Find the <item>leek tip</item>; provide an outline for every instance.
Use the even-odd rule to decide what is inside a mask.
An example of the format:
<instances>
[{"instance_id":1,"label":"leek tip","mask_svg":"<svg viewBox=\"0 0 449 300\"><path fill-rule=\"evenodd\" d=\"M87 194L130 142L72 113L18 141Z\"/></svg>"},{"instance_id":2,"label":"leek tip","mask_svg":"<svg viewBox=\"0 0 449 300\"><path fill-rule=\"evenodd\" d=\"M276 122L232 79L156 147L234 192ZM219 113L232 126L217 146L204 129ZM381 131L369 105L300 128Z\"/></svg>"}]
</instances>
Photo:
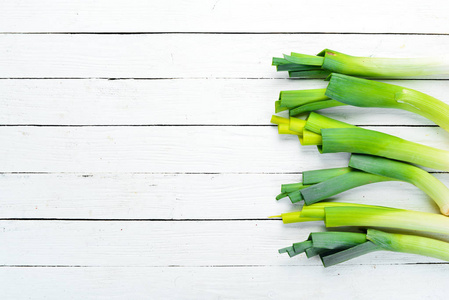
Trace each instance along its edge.
<instances>
[{"instance_id":1,"label":"leek tip","mask_svg":"<svg viewBox=\"0 0 449 300\"><path fill-rule=\"evenodd\" d=\"M272 115L270 122L270 123L279 125L280 124L288 124L290 123L289 119L275 115Z\"/></svg>"},{"instance_id":2,"label":"leek tip","mask_svg":"<svg viewBox=\"0 0 449 300\"><path fill-rule=\"evenodd\" d=\"M281 215L276 215L274 216L270 216L267 218L281 218Z\"/></svg>"}]
</instances>

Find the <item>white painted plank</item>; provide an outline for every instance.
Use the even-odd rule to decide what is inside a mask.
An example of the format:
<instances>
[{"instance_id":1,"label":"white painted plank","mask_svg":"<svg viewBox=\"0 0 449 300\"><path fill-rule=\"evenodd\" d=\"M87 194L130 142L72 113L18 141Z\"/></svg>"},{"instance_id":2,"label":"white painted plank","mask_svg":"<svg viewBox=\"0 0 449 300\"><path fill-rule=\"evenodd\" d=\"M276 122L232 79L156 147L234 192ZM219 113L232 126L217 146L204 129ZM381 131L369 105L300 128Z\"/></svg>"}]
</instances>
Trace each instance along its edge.
<instances>
[{"instance_id":1,"label":"white painted plank","mask_svg":"<svg viewBox=\"0 0 449 300\"><path fill-rule=\"evenodd\" d=\"M326 47L353 55L365 56L408 57L421 57L445 55L449 45L449 35L438 36L432 35L419 36L413 35L378 35L274 34L244 34L240 35L228 34L209 35L193 34L105 35L55 35L43 34L33 35L22 34L18 35L0 35L0 77L6 78L17 77L65 77L162 78L215 78L219 77L234 78L287 78L286 72L276 73L271 64L272 57L295 51L301 53L316 54Z\"/></svg>"},{"instance_id":2,"label":"white painted plank","mask_svg":"<svg viewBox=\"0 0 449 300\"><path fill-rule=\"evenodd\" d=\"M269 125L270 116L274 111L274 102L281 90L325 88L328 83L318 80L290 80L202 79L166 80L41 80L0 80L0 89L2 93L0 104L0 124L81 125L104 125L205 124ZM366 109L346 106L320 111L324 114L353 124L412 125L432 125L432 122L418 115L400 110L370 108ZM387 82L419 90L449 103L449 86L446 81L400 80Z\"/></svg>"},{"instance_id":3,"label":"white painted plank","mask_svg":"<svg viewBox=\"0 0 449 300\"><path fill-rule=\"evenodd\" d=\"M324 229L320 224L283 225L278 221L185 221L191 219L261 218L296 208L285 201L278 203L273 200L281 182L298 178L298 174L273 174L279 172L297 172L314 168L340 166L346 162L347 154L319 156L313 148L300 148L295 137L279 137L273 127L1 127L0 175L0 218L112 218L179 219L183 221L0 221L1 299L54 298L136 299L141 298L298 298L298 293L306 297L363 298L444 298L446 265L403 265L439 261L418 256L390 253L371 254L331 269L323 269L318 259L294 258L277 254L276 249L305 238L309 232ZM0 35L0 77L63 77L190 78L195 80L110 81L100 80L0 80L2 94L0 124L106 125L173 124L231 124L266 125L272 112L272 102L280 89L316 87L320 81L255 80L227 80L231 78L286 78L286 74L275 73L269 62L272 56L291 51L314 53L327 47L357 55L392 56L424 56L444 53L449 45L448 36L330 35L50 35L5 35ZM294 7L315 8L315 3L281 2L280 9L267 2L204 2L82 1L66 3L46 0L38 4L30 1L1 3L0 31L87 31L149 31L222 31L447 32L446 3L388 3L388 13L380 6L358 3L355 9L348 9L351 2L336 4L320 11L320 23L312 13L299 17ZM358 189L344 194L338 199L437 212L435 206L415 187L402 183L384 183ZM419 117L399 112L395 120L389 112L373 110L368 113L338 108L328 113L357 124L432 124ZM382 127L378 129L442 148L448 148L446 133L434 128L396 128ZM447 89L444 81L408 82L412 86L446 97ZM7 172L62 172L58 174L15 174ZM185 172L223 172L227 174L189 174ZM447 184L448 174L436 174ZM386 17L384 22L377 22L379 13ZM27 268L35 265L59 268ZM403 8L418 20L407 16ZM75 269L60 266L84 266ZM370 14L356 14L369 9Z\"/></svg>"},{"instance_id":4,"label":"white painted plank","mask_svg":"<svg viewBox=\"0 0 449 300\"><path fill-rule=\"evenodd\" d=\"M292 205L288 199L275 202L274 197L280 192L280 184L300 181L301 175L297 174L133 174L96 173L92 174L1 174L0 179L1 200L0 205L0 218L53 218L98 219L234 219L261 218L299 209L302 205ZM385 182L365 186L348 191L332 198L340 202L352 202L401 208L438 213L438 209L431 199L411 184L400 182ZM435 174L436 177L449 186L449 174Z\"/></svg>"},{"instance_id":5,"label":"white painted plank","mask_svg":"<svg viewBox=\"0 0 449 300\"><path fill-rule=\"evenodd\" d=\"M252 173L279 172L297 172L312 169L338 167L349 156L345 153L327 154L319 155L315 146L301 147L296 136L278 135L276 128L269 126L254 127L250 126L242 127L238 126L224 127L195 126L191 127L177 126L152 126L144 127L0 127L0 156L4 158L0 161L0 171L5 172L219 172L248 172ZM393 134L408 140L443 149L448 149L448 133L439 128L427 127L412 128L408 127L372 127L379 131Z\"/></svg>"},{"instance_id":6,"label":"white painted plank","mask_svg":"<svg viewBox=\"0 0 449 300\"><path fill-rule=\"evenodd\" d=\"M260 267L242 267L234 268L212 267L203 268L191 267L179 268L173 267L151 268L140 267L118 268L0 268L0 278L5 285L0 290L0 296L4 299L28 299L33 298L58 299L62 296L66 299L241 299L291 299L306 298L329 299L401 299L408 300L428 298L433 299L446 299L447 294L444 288L447 281L448 265L393 265L389 266L379 265L342 265L329 268L295 266L285 267L274 266Z\"/></svg>"},{"instance_id":7,"label":"white painted plank","mask_svg":"<svg viewBox=\"0 0 449 300\"><path fill-rule=\"evenodd\" d=\"M291 259L285 254L279 254L278 249L307 239L309 232L325 231L323 222L313 222L290 224L283 224L278 220L260 220L258 221L137 221L84 221L80 222L70 221L0 221L0 228L2 232L0 236L0 265L7 266L134 266L146 267L187 266L290 266L297 265L322 267L319 257L308 259L304 254ZM344 263L348 265L373 264L380 265L439 262L441 260L417 255L381 251ZM447 240L447 236L440 237Z\"/></svg>"},{"instance_id":8,"label":"white painted plank","mask_svg":"<svg viewBox=\"0 0 449 300\"><path fill-rule=\"evenodd\" d=\"M126 2L115 0L61 2L53 0L33 1L29 0L20 2L10 1L2 1L2 10L0 16L0 26L3 32L62 32L66 31L85 32L124 32L147 31L151 32L184 31L271 32L400 32L448 33L449 29L446 13L448 9L447 2L433 0L422 2L376 0L375 4L353 0L340 2L323 0L318 7L314 2L287 0L273 2L248 0L242 1L235 0L219 1L214 0L176 1L155 1L131 0Z\"/></svg>"}]
</instances>

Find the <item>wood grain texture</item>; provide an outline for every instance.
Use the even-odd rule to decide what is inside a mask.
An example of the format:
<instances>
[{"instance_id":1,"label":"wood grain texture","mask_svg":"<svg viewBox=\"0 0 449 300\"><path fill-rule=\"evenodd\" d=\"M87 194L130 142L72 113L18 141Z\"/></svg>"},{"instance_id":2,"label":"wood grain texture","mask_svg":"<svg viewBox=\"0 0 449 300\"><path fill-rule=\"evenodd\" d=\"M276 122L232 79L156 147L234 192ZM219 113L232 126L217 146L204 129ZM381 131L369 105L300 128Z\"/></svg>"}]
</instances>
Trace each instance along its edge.
<instances>
[{"instance_id":1,"label":"wood grain texture","mask_svg":"<svg viewBox=\"0 0 449 300\"><path fill-rule=\"evenodd\" d=\"M5 299L25 299L34 298L38 295L44 295L48 299L59 299L62 294L65 299L207 299L297 299L307 295L321 299L386 299L391 298L405 300L422 299L423 295L432 299L446 299L445 285L448 265L408 265L342 265L325 269L309 266L219 267L186 267L180 268L172 267L150 268L146 267L70 268L0 268L0 278L5 285L0 291L0 296ZM389 255L397 256L393 252Z\"/></svg>"},{"instance_id":2,"label":"wood grain texture","mask_svg":"<svg viewBox=\"0 0 449 300\"><path fill-rule=\"evenodd\" d=\"M236 35L232 34L165 34L119 35L115 34L101 35L69 35L65 34L9 35L0 35L0 78L10 78L14 77L25 78L57 77L92 78L102 77L111 78L287 78L286 72L278 73L270 66L272 57L293 51L309 54L316 54L326 47L357 56L395 57L421 57L446 55L449 44L449 35L436 36L432 35L364 35L292 34L263 34L259 35L249 34Z\"/></svg>"},{"instance_id":3,"label":"wood grain texture","mask_svg":"<svg viewBox=\"0 0 449 300\"><path fill-rule=\"evenodd\" d=\"M195 79L173 80L70 80L30 80L15 79L11 80L0 80L0 89L2 93L0 124L19 125L37 124L42 125L214 125L269 125L270 117L274 112L274 100L278 98L279 91L301 89L325 88L328 84L322 80L254 79ZM320 113L354 124L373 125L434 125L431 121L421 116L401 110L365 108L346 106L323 110ZM427 93L449 104L449 86L445 80L398 80L385 82L400 85Z\"/></svg>"},{"instance_id":4,"label":"wood grain texture","mask_svg":"<svg viewBox=\"0 0 449 300\"><path fill-rule=\"evenodd\" d=\"M148 222L138 221L81 221L0 221L1 236L0 241L5 247L0 248L0 266L73 266L120 267L124 266L157 267L177 266L181 267L196 266L287 266L298 265L323 268L319 256L309 259L304 255L292 258L285 254L279 254L278 249L307 239L309 232L324 231L324 222L313 222L290 224L284 224L279 220L259 220L255 221L181 221L177 222L155 221ZM432 263L442 262L437 259L410 254L381 251L344 263L348 265L378 265Z\"/></svg>"},{"instance_id":5,"label":"wood grain texture","mask_svg":"<svg viewBox=\"0 0 449 300\"><path fill-rule=\"evenodd\" d=\"M125 1L4 1L0 2L0 185L0 299L7 299L300 299L304 298L361 299L445 299L448 264L430 258L390 252L373 253L331 268L323 268L319 260L277 254L277 249L306 238L311 231L324 231L324 225L319 222L284 225L278 220L268 220L266 216L299 209L287 200L275 201L281 183L298 181L303 170L345 166L348 154L319 155L314 147L300 147L296 137L278 135L274 126L268 125L279 90L325 87L321 80L288 80L286 73L276 73L270 58L292 51L314 54L327 47L354 55L384 57L417 57L445 55L449 46L448 4L441 1L381 1L376 3L355 1L337 2L326 0L319 3L289 0L277 1L151 1L135 0ZM328 116L440 148L449 149L449 135L420 116L400 111L340 107L324 111ZM343 193L333 200L382 205L432 212L439 211L426 195L409 183L392 182L374 184ZM393 82L426 92L448 103L447 75L434 80L402 80ZM449 173L437 173L437 177L449 185Z\"/></svg>"},{"instance_id":6,"label":"wood grain texture","mask_svg":"<svg viewBox=\"0 0 449 300\"><path fill-rule=\"evenodd\" d=\"M299 172L310 169L338 167L347 163L348 153L336 153L319 155L315 146L300 146L297 136L285 135L278 135L276 128L271 126L249 127L233 126L229 127L191 126L152 126L142 127L0 127L0 144L4 145L0 150L0 172L155 172L202 173L206 172L225 173L260 173ZM429 146L449 150L448 133L439 128L431 127L386 127L380 126L371 128Z\"/></svg>"},{"instance_id":7,"label":"wood grain texture","mask_svg":"<svg viewBox=\"0 0 449 300\"><path fill-rule=\"evenodd\" d=\"M273 2L248 0L242 1L235 0L221 1L213 0L177 1L171 2L159 1L130 0L126 2L114 0L63 2L51 0L37 2L29 0L21 1L19 6L13 2L3 1L0 16L0 26L3 32L171 32L318 32L348 32L439 33L448 33L449 27L446 21L447 3L435 0L422 2L396 1L376 1L375 6L371 3L352 0L337 3L329 0L322 0L318 6L315 2L286 0Z\"/></svg>"},{"instance_id":8,"label":"wood grain texture","mask_svg":"<svg viewBox=\"0 0 449 300\"><path fill-rule=\"evenodd\" d=\"M288 199L277 201L273 199L280 191L280 184L300 181L301 174L161 174L109 173L77 174L64 173L60 174L0 174L0 218L46 218L69 219L158 219L162 220L215 219L262 219L268 216L300 209L301 205L292 205ZM429 197L413 185L402 182L385 182L360 187L331 198L335 201L387 206L438 213L438 208ZM449 174L433 174L448 186Z\"/></svg>"}]
</instances>

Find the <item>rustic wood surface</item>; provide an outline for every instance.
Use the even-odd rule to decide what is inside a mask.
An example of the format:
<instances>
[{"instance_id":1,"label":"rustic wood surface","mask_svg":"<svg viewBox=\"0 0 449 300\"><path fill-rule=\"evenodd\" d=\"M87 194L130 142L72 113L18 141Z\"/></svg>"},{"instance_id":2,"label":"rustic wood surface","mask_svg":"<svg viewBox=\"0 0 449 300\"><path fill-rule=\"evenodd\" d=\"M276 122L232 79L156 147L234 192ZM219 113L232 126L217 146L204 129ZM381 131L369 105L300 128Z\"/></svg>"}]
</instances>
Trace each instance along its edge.
<instances>
[{"instance_id":1,"label":"rustic wood surface","mask_svg":"<svg viewBox=\"0 0 449 300\"><path fill-rule=\"evenodd\" d=\"M323 88L327 85L321 80L291 80L271 67L271 57L292 51L314 54L326 48L363 56L425 57L445 55L449 46L449 3L442 1L379 1L375 2L347 1L155 1L8 1L0 1L0 280L0 299L279 299L445 299L449 265L435 259L398 253L382 252L373 253L330 268L323 268L318 258L308 260L302 256L291 259L276 250L306 238L310 232L325 230L320 222L287 225L266 217L300 208L287 200L275 201L280 184L299 181L304 170L346 166L348 154L321 154L313 147L301 147L295 136L279 136L269 121L280 90ZM398 110L339 107L322 111L325 115L428 145L449 150L449 134L421 116ZM334 197L338 201L383 205L437 213L436 205L420 190L408 183L386 182L357 188ZM449 103L449 76L385 81L420 90ZM449 185L449 173L436 172L435 176Z\"/></svg>"}]
</instances>

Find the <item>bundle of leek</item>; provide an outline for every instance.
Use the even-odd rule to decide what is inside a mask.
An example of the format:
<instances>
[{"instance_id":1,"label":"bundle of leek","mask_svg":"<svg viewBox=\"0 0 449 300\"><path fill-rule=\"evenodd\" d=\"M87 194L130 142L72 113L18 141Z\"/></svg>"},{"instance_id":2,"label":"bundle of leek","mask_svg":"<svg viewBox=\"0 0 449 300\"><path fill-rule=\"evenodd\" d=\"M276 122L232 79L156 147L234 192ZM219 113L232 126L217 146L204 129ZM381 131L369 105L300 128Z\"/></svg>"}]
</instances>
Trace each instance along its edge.
<instances>
[{"instance_id":1,"label":"bundle of leek","mask_svg":"<svg viewBox=\"0 0 449 300\"><path fill-rule=\"evenodd\" d=\"M449 218L440 215L393 208L358 204L319 202L333 195L364 184L392 180L399 180L411 183L421 189L435 201L443 214L449 215L449 189L429 173L410 163L441 170L449 171L449 152L415 143L387 134L361 128L316 114L314 110L346 105L403 109L425 116L449 132L449 105L421 92L399 86L353 77L348 75L383 78L414 77L449 74L449 61L438 59L405 59L356 57L326 49L315 56L296 53L272 60L278 71L288 71L290 77L329 77L328 88L296 91L282 91L275 105L275 113L288 110L291 117L306 112L312 112L305 120L294 118L289 119L273 116L272 123L278 124L279 134L296 134L302 145L316 145L321 153L346 152L353 153L347 167L303 172L302 182L281 185L281 193L276 199L288 196L293 203L303 200L306 204L300 212L285 213L274 217L281 217L284 223L324 220L326 227L352 226L381 227L449 234ZM400 234L394 234L368 229L366 234L342 232L311 233L308 240L280 250L292 256L305 252L308 257L319 255L326 267L372 251L387 250L420 254L438 258L449 261L449 243L423 237Z\"/></svg>"},{"instance_id":2,"label":"bundle of leek","mask_svg":"<svg viewBox=\"0 0 449 300\"><path fill-rule=\"evenodd\" d=\"M309 55L292 52L291 55L285 55L281 58L274 57L271 64L277 67L277 71L288 71L290 77L309 78L321 78L326 77L330 72L366 77L389 78L419 77L431 75L445 75L449 74L449 62L445 57L435 58L388 58L360 57L352 56L328 49L325 49L316 55Z\"/></svg>"}]
</instances>

